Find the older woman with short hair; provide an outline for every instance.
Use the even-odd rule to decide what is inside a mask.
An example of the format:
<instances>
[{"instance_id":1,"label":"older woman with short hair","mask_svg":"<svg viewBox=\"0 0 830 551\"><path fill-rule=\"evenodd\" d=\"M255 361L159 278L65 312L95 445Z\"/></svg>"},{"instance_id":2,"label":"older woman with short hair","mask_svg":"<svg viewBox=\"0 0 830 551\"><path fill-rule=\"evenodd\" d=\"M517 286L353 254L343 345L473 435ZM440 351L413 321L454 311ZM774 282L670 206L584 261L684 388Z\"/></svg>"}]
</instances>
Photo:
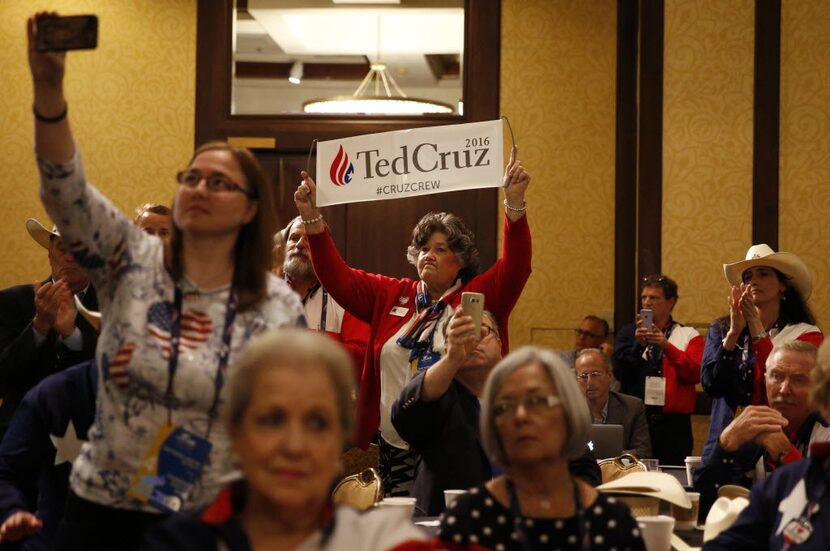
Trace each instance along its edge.
<instances>
[{"instance_id":1,"label":"older woman with short hair","mask_svg":"<svg viewBox=\"0 0 830 551\"><path fill-rule=\"evenodd\" d=\"M583 454L588 437L591 420L584 398L572 373L555 353L532 346L526 346L509 355L494 368L484 390L481 420L482 443L491 461L504 469L505 473L459 497L442 516L439 538L448 544L506 550L570 548L587 549L644 549L636 523L625 505L599 493L587 483L571 476L568 469L568 460Z\"/></svg>"},{"instance_id":2,"label":"older woman with short hair","mask_svg":"<svg viewBox=\"0 0 830 551\"><path fill-rule=\"evenodd\" d=\"M339 458L354 427L354 379L350 358L343 349L325 336L302 330L283 330L268 333L252 341L234 367L224 412L227 427L244 479L229 486L217 500L198 516L173 517L148 534L143 547L150 550L226 549L230 551L254 549L384 550L428 548L425 535L412 524L402 520L396 511L381 508L362 514L347 506L332 507L330 491L340 471Z\"/></svg>"},{"instance_id":3,"label":"older woman with short hair","mask_svg":"<svg viewBox=\"0 0 830 551\"><path fill-rule=\"evenodd\" d=\"M350 268L338 252L316 205L316 185L306 172L301 173L304 179L295 194L295 202L307 233L314 268L321 284L338 303L357 318L370 325L370 334L362 372L357 408L358 424L356 444L365 448L379 431L380 467L387 493L393 495L406 495L414 478L415 462L406 442L400 437L391 421L391 407L413 374L436 363L444 350L444 341L439 328L453 313L465 291L480 292L486 296L485 306L496 318L502 338L502 354L508 351L508 318L522 291L531 271L531 244L524 197L531 178L519 161L512 156L505 173L505 219L502 257L487 271L478 275L478 254L472 233L457 216L450 213L429 213L422 218L413 230L407 256L417 270L418 279L395 279Z\"/></svg>"}]
</instances>

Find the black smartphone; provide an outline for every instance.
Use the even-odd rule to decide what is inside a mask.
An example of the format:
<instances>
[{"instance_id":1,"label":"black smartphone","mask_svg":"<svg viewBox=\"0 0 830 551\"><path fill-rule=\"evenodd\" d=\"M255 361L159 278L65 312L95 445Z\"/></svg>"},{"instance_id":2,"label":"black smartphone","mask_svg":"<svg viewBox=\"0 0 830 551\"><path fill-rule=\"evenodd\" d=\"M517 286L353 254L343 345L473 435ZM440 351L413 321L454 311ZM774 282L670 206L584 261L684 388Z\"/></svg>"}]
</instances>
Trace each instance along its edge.
<instances>
[{"instance_id":1,"label":"black smartphone","mask_svg":"<svg viewBox=\"0 0 830 551\"><path fill-rule=\"evenodd\" d=\"M39 52L54 51L61 51L85 49L93 49L97 47L98 31L98 18L94 15L78 15L65 17L51 16L45 16L37 19L36 39L36 47Z\"/></svg>"}]
</instances>

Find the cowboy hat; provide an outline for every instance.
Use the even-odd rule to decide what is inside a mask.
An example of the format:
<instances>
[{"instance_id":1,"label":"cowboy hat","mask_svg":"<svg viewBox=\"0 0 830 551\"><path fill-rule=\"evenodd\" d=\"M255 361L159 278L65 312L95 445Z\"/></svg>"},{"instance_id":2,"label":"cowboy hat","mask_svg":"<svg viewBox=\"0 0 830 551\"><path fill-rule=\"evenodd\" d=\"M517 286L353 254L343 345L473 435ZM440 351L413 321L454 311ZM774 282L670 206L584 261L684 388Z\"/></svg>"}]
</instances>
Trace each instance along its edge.
<instances>
[{"instance_id":1,"label":"cowboy hat","mask_svg":"<svg viewBox=\"0 0 830 551\"><path fill-rule=\"evenodd\" d=\"M37 220L33 218L29 218L26 222L26 228L31 237L39 244L45 248L49 249L52 236L61 237L56 226L53 226L52 230L50 231Z\"/></svg>"},{"instance_id":2,"label":"cowboy hat","mask_svg":"<svg viewBox=\"0 0 830 551\"><path fill-rule=\"evenodd\" d=\"M758 244L750 247L744 260L723 265L724 273L731 286L739 286L742 282L742 274L748 269L755 266L764 266L773 268L784 274L790 282L799 292L805 302L809 297L812 290L812 277L805 263L795 254L787 252L775 252L767 244Z\"/></svg>"},{"instance_id":3,"label":"cowboy hat","mask_svg":"<svg viewBox=\"0 0 830 551\"><path fill-rule=\"evenodd\" d=\"M715 538L722 532L730 527L749 503L748 499L743 497L739 497L732 499L725 497L719 497L714 503L707 516L704 530L703 541L707 542Z\"/></svg>"},{"instance_id":4,"label":"cowboy hat","mask_svg":"<svg viewBox=\"0 0 830 551\"><path fill-rule=\"evenodd\" d=\"M683 487L672 474L660 472L633 472L622 477L596 487L598 491L615 496L628 504L634 516L642 516L655 515L659 509L659 500L663 500L687 509L691 508L692 504Z\"/></svg>"}]
</instances>

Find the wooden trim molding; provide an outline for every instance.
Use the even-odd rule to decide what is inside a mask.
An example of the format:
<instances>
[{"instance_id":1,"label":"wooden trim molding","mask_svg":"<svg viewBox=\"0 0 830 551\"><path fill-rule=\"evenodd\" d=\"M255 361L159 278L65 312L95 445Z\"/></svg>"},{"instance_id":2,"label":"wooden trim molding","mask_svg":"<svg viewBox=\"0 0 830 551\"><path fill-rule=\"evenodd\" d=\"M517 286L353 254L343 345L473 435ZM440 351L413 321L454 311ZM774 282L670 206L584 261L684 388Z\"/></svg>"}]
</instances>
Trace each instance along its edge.
<instances>
[{"instance_id":1,"label":"wooden trim molding","mask_svg":"<svg viewBox=\"0 0 830 551\"><path fill-rule=\"evenodd\" d=\"M615 155L615 202L614 303L614 331L633 321L637 302L635 259L636 255L637 201L637 48L638 26L638 0L617 0L616 126Z\"/></svg>"},{"instance_id":2,"label":"wooden trim molding","mask_svg":"<svg viewBox=\"0 0 830 551\"><path fill-rule=\"evenodd\" d=\"M639 133L638 225L637 230L638 255L637 259L638 281L644 276L661 272L662 218L662 185L663 81L664 13L664 0L641 0L640 60Z\"/></svg>"},{"instance_id":3,"label":"wooden trim molding","mask_svg":"<svg viewBox=\"0 0 830 551\"><path fill-rule=\"evenodd\" d=\"M779 168L780 124L780 80L781 0L756 0L755 9L753 139L752 243L766 243L776 251L779 246Z\"/></svg>"}]
</instances>

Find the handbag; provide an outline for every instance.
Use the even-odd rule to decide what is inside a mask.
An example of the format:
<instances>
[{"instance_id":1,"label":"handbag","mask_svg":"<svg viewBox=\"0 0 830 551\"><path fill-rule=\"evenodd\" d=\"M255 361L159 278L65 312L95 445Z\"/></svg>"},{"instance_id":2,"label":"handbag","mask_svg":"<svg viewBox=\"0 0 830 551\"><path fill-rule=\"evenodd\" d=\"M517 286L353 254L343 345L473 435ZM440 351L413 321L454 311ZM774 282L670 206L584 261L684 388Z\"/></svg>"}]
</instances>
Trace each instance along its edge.
<instances>
[{"instance_id":1,"label":"handbag","mask_svg":"<svg viewBox=\"0 0 830 551\"><path fill-rule=\"evenodd\" d=\"M377 472L372 468L368 468L357 474L351 475L346 477L337 484L332 493L332 500L335 505L348 505L360 511L365 511L371 508L383 498L383 487L382 482Z\"/></svg>"},{"instance_id":2,"label":"handbag","mask_svg":"<svg viewBox=\"0 0 830 551\"><path fill-rule=\"evenodd\" d=\"M638 460L633 454L626 453L616 457L603 460L598 463L601 471L602 479L602 484L616 480L633 472L643 472L647 471L646 465Z\"/></svg>"}]
</instances>

